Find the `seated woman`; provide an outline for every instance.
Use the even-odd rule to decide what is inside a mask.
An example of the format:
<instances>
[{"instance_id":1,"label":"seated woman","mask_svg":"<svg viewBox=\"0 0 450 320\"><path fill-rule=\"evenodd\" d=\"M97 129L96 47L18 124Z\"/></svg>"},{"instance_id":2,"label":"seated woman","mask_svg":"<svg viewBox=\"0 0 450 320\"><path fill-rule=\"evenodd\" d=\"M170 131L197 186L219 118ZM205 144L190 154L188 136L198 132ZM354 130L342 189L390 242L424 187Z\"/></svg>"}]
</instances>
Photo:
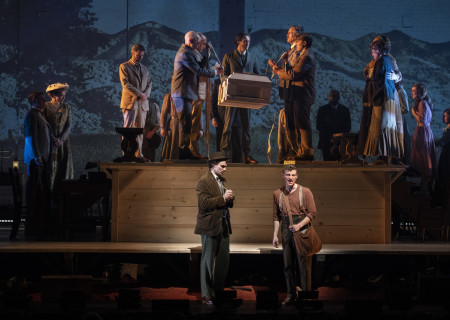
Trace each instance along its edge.
<instances>
[{"instance_id":1,"label":"seated woman","mask_svg":"<svg viewBox=\"0 0 450 320\"><path fill-rule=\"evenodd\" d=\"M414 133L412 144L410 163L411 167L413 168L421 174L422 180L421 184L422 186L421 192L430 194L431 189L431 185L436 176L436 159L433 133L430 124L432 116L432 106L431 101L423 84L419 83L413 86L412 91L412 96L415 101L415 104L411 111L416 120L417 126Z\"/></svg>"},{"instance_id":2,"label":"seated woman","mask_svg":"<svg viewBox=\"0 0 450 320\"><path fill-rule=\"evenodd\" d=\"M61 181L65 179L73 179L74 173L72 158L72 154L70 145L69 136L72 124L72 115L70 106L64 102L69 85L66 83L55 83L48 86L46 91L51 99L51 101L46 103L44 113L44 115L51 127L52 141L52 148L48 166L50 181L50 187L53 197L58 196L55 193Z\"/></svg>"},{"instance_id":3,"label":"seated woman","mask_svg":"<svg viewBox=\"0 0 450 320\"><path fill-rule=\"evenodd\" d=\"M448 198L450 187L450 108L443 111L443 121L445 125L443 129L443 134L441 138L436 141L436 146L441 147L441 151L439 159L437 173L438 175L435 188L435 193L438 199L440 205L446 206L448 204L444 202L449 199Z\"/></svg>"}]
</instances>

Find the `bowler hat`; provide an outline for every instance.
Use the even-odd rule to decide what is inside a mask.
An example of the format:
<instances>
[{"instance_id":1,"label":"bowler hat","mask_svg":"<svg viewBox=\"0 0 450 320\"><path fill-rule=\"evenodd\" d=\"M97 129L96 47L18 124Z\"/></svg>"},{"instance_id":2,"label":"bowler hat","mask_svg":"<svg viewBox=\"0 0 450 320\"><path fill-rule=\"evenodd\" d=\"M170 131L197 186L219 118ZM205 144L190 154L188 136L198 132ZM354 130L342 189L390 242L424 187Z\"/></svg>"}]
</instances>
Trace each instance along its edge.
<instances>
[{"instance_id":1,"label":"bowler hat","mask_svg":"<svg viewBox=\"0 0 450 320\"><path fill-rule=\"evenodd\" d=\"M225 161L229 159L224 151L217 151L219 152L215 152L210 156L208 161Z\"/></svg>"}]
</instances>

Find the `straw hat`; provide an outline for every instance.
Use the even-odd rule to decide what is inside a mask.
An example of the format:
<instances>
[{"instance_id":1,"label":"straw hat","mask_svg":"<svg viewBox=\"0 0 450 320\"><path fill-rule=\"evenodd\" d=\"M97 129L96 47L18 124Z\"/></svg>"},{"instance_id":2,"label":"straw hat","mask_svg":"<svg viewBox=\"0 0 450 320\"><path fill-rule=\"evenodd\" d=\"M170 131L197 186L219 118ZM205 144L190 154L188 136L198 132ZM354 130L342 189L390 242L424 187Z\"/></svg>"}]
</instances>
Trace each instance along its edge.
<instances>
[{"instance_id":1,"label":"straw hat","mask_svg":"<svg viewBox=\"0 0 450 320\"><path fill-rule=\"evenodd\" d=\"M55 83L50 85L49 85L46 90L46 92L49 92L60 89L65 89L66 91L69 87L70 86L66 83Z\"/></svg>"}]
</instances>

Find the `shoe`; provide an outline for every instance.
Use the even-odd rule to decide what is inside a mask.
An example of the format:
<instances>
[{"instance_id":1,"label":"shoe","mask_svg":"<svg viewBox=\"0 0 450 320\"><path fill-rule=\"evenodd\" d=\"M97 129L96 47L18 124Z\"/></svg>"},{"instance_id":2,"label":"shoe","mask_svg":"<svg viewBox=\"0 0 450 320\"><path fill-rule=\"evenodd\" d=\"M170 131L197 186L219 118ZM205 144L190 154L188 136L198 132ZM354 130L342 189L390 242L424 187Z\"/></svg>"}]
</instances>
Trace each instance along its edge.
<instances>
[{"instance_id":1,"label":"shoe","mask_svg":"<svg viewBox=\"0 0 450 320\"><path fill-rule=\"evenodd\" d=\"M287 306L296 304L295 303L295 299L291 297L290 299L289 297L285 299L281 304L283 306Z\"/></svg>"},{"instance_id":2,"label":"shoe","mask_svg":"<svg viewBox=\"0 0 450 320\"><path fill-rule=\"evenodd\" d=\"M257 164L258 162L250 156L248 156L245 160L245 164Z\"/></svg>"},{"instance_id":3,"label":"shoe","mask_svg":"<svg viewBox=\"0 0 450 320\"><path fill-rule=\"evenodd\" d=\"M387 159L378 159L374 161L370 163L369 162L369 166L378 166L387 165L389 164Z\"/></svg>"},{"instance_id":4,"label":"shoe","mask_svg":"<svg viewBox=\"0 0 450 320\"><path fill-rule=\"evenodd\" d=\"M213 305L213 301L211 297L202 297L202 304L209 305Z\"/></svg>"},{"instance_id":5,"label":"shoe","mask_svg":"<svg viewBox=\"0 0 450 320\"><path fill-rule=\"evenodd\" d=\"M200 160L206 160L207 158L206 156L198 154L198 153L192 151L191 150L193 159Z\"/></svg>"},{"instance_id":6,"label":"shoe","mask_svg":"<svg viewBox=\"0 0 450 320\"><path fill-rule=\"evenodd\" d=\"M308 155L296 155L294 158L294 160L303 161L312 161L314 160L314 156Z\"/></svg>"}]
</instances>

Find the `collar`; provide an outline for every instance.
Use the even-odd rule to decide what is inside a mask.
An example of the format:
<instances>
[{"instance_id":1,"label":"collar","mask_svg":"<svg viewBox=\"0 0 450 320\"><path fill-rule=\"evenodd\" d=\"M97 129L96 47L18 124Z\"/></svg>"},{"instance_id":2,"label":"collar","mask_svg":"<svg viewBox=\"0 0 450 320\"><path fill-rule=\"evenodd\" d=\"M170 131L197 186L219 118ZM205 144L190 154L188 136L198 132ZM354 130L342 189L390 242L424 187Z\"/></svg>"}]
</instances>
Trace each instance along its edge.
<instances>
[{"instance_id":1,"label":"collar","mask_svg":"<svg viewBox=\"0 0 450 320\"><path fill-rule=\"evenodd\" d=\"M293 187L289 192L288 194L292 194L296 189L297 191L298 185L296 182ZM285 188L286 192L288 192L286 185Z\"/></svg>"},{"instance_id":2,"label":"collar","mask_svg":"<svg viewBox=\"0 0 450 320\"><path fill-rule=\"evenodd\" d=\"M212 171L209 172L211 172L213 176L216 181L224 181L226 180L222 177L220 177L217 175Z\"/></svg>"},{"instance_id":3,"label":"collar","mask_svg":"<svg viewBox=\"0 0 450 320\"><path fill-rule=\"evenodd\" d=\"M130 63L135 66L139 66L141 64L138 62L136 62L132 59L130 59Z\"/></svg>"},{"instance_id":4,"label":"collar","mask_svg":"<svg viewBox=\"0 0 450 320\"><path fill-rule=\"evenodd\" d=\"M339 103L335 105L333 105L330 101L329 105L333 108L331 109L336 110L338 108L339 104Z\"/></svg>"},{"instance_id":5,"label":"collar","mask_svg":"<svg viewBox=\"0 0 450 320\"><path fill-rule=\"evenodd\" d=\"M291 49L295 49L296 44L295 46L295 44L291 44L291 48L290 46Z\"/></svg>"}]
</instances>

